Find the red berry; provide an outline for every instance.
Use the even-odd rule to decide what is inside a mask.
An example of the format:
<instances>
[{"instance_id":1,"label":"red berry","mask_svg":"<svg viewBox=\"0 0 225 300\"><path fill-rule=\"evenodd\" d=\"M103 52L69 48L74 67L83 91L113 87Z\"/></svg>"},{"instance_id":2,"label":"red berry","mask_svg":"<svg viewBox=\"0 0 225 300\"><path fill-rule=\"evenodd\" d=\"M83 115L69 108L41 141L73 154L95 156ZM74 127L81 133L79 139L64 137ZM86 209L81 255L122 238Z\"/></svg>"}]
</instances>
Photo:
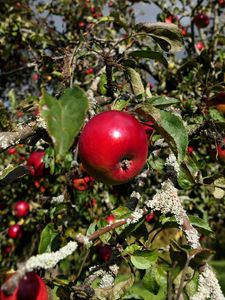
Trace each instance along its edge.
<instances>
[{"instance_id":1,"label":"red berry","mask_svg":"<svg viewBox=\"0 0 225 300\"><path fill-rule=\"evenodd\" d=\"M219 7L224 8L225 6L225 0L218 0Z\"/></svg>"},{"instance_id":2,"label":"red berry","mask_svg":"<svg viewBox=\"0 0 225 300\"><path fill-rule=\"evenodd\" d=\"M90 11L93 15L96 11L95 7L91 7L90 10Z\"/></svg>"},{"instance_id":3,"label":"red berry","mask_svg":"<svg viewBox=\"0 0 225 300\"><path fill-rule=\"evenodd\" d=\"M44 282L40 276L33 272L29 272L31 273L27 273L25 277L20 281L19 285L16 289L11 296L6 296L2 290L1 289L0 295L0 299L3 300L48 300L47 288Z\"/></svg>"},{"instance_id":4,"label":"red berry","mask_svg":"<svg viewBox=\"0 0 225 300\"><path fill-rule=\"evenodd\" d=\"M225 162L225 139L224 137L223 141L224 142L218 145L217 146L218 157L221 161Z\"/></svg>"},{"instance_id":5,"label":"red berry","mask_svg":"<svg viewBox=\"0 0 225 300\"><path fill-rule=\"evenodd\" d=\"M142 126L135 117L126 112L113 110L109 111L103 112L93 117L86 125L82 131L79 140L79 155L82 163L87 172L92 175L95 179L108 184L116 185L128 182L138 175L143 168L146 162L148 153L148 143L146 133Z\"/></svg>"},{"instance_id":6,"label":"red berry","mask_svg":"<svg viewBox=\"0 0 225 300\"><path fill-rule=\"evenodd\" d=\"M106 217L106 221L109 225L110 224L114 223L115 219L115 216L114 215L110 215Z\"/></svg>"},{"instance_id":7,"label":"red berry","mask_svg":"<svg viewBox=\"0 0 225 300\"><path fill-rule=\"evenodd\" d=\"M15 224L10 226L9 225L8 232L8 236L11 238L16 239L20 239L22 236L23 231L21 225L17 224Z\"/></svg>"},{"instance_id":8,"label":"red berry","mask_svg":"<svg viewBox=\"0 0 225 300\"><path fill-rule=\"evenodd\" d=\"M192 154L191 153L195 150L194 149L192 146L189 146L188 149L188 153Z\"/></svg>"},{"instance_id":9,"label":"red berry","mask_svg":"<svg viewBox=\"0 0 225 300\"><path fill-rule=\"evenodd\" d=\"M30 207L28 202L24 201L20 201L16 202L16 203L14 207L14 212L17 217L24 217L28 215L30 211Z\"/></svg>"},{"instance_id":10,"label":"red berry","mask_svg":"<svg viewBox=\"0 0 225 300\"><path fill-rule=\"evenodd\" d=\"M91 199L91 204L93 207L97 206L97 200L95 199Z\"/></svg>"},{"instance_id":11,"label":"red berry","mask_svg":"<svg viewBox=\"0 0 225 300\"><path fill-rule=\"evenodd\" d=\"M42 176L44 175L45 165L43 161L43 157L45 156L45 152L43 151L34 151L30 156L27 162L27 164L30 170L31 175L36 176Z\"/></svg>"},{"instance_id":12,"label":"red berry","mask_svg":"<svg viewBox=\"0 0 225 300\"><path fill-rule=\"evenodd\" d=\"M7 152L9 155L13 155L16 154L16 149L12 147L8 149Z\"/></svg>"},{"instance_id":13,"label":"red berry","mask_svg":"<svg viewBox=\"0 0 225 300\"><path fill-rule=\"evenodd\" d=\"M177 17L172 15L168 15L165 20L165 22L170 24L171 23L176 23L178 19Z\"/></svg>"}]
</instances>

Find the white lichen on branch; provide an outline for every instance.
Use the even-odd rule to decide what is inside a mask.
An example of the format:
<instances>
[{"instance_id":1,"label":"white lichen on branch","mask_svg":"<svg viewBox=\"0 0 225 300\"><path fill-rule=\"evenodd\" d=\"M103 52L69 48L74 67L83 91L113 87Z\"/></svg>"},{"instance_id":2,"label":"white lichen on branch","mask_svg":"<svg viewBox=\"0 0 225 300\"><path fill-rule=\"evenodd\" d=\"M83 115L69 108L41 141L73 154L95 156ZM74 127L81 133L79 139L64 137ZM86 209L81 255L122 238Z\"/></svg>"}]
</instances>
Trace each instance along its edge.
<instances>
[{"instance_id":1,"label":"white lichen on branch","mask_svg":"<svg viewBox=\"0 0 225 300\"><path fill-rule=\"evenodd\" d=\"M39 254L40 255L33 256L27 260L26 265L25 263L25 268L27 272L33 271L33 270L42 268L45 269L49 269L55 267L57 263L64 259L70 255L74 252L75 252L78 246L77 242L73 241L70 241L67 245L63 247L59 250L55 252Z\"/></svg>"},{"instance_id":2,"label":"white lichen on branch","mask_svg":"<svg viewBox=\"0 0 225 300\"><path fill-rule=\"evenodd\" d=\"M217 279L214 273L211 268L207 265L204 270L199 276L198 288L197 292L193 297L192 295L191 300L204 300L208 299L215 300L225 300L225 298L223 294Z\"/></svg>"}]
</instances>

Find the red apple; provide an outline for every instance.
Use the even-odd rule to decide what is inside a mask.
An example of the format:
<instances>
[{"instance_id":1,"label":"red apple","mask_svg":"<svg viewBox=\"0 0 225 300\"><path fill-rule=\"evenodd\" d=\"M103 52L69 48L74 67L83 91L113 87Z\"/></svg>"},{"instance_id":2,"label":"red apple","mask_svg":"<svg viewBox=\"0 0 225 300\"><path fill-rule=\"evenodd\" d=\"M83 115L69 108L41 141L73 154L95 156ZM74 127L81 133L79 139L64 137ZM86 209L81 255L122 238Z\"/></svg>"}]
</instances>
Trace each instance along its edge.
<instances>
[{"instance_id":1,"label":"red apple","mask_svg":"<svg viewBox=\"0 0 225 300\"><path fill-rule=\"evenodd\" d=\"M27 162L27 164L30 170L31 175L36 176L42 176L44 175L45 165L43 161L43 157L45 156L45 152L43 151L34 151L30 156Z\"/></svg>"},{"instance_id":2,"label":"red apple","mask_svg":"<svg viewBox=\"0 0 225 300\"><path fill-rule=\"evenodd\" d=\"M144 128L135 117L126 112L113 110L109 111L103 112L93 117L82 130L79 140L79 155L82 163L87 172L97 180L109 184L116 185L125 183L131 180L140 173L146 163L148 152L148 143L146 134Z\"/></svg>"},{"instance_id":3,"label":"red apple","mask_svg":"<svg viewBox=\"0 0 225 300\"><path fill-rule=\"evenodd\" d=\"M90 186L93 182L93 178L91 176L87 176L83 178L74 178L73 181L73 185L75 189L79 191L83 191L89 188Z\"/></svg>"},{"instance_id":4,"label":"red apple","mask_svg":"<svg viewBox=\"0 0 225 300\"><path fill-rule=\"evenodd\" d=\"M24 217L28 215L30 211L30 207L28 202L24 201L18 201L14 206L14 212L17 217Z\"/></svg>"},{"instance_id":5,"label":"red apple","mask_svg":"<svg viewBox=\"0 0 225 300\"><path fill-rule=\"evenodd\" d=\"M225 6L225 0L218 0L219 7L224 8Z\"/></svg>"},{"instance_id":6,"label":"red apple","mask_svg":"<svg viewBox=\"0 0 225 300\"><path fill-rule=\"evenodd\" d=\"M101 261L105 262L109 261L112 255L112 250L111 246L107 245L101 245L103 246L98 246L96 250L97 250L97 254L100 260L103 260Z\"/></svg>"},{"instance_id":7,"label":"red apple","mask_svg":"<svg viewBox=\"0 0 225 300\"><path fill-rule=\"evenodd\" d=\"M12 147L8 149L7 152L9 155L13 155L16 154L16 149L13 147Z\"/></svg>"},{"instance_id":8,"label":"red apple","mask_svg":"<svg viewBox=\"0 0 225 300\"><path fill-rule=\"evenodd\" d=\"M115 222L115 216L114 215L110 215L106 217L106 222L109 224L111 224Z\"/></svg>"},{"instance_id":9,"label":"red apple","mask_svg":"<svg viewBox=\"0 0 225 300\"><path fill-rule=\"evenodd\" d=\"M22 226L18 224L14 224L14 225L9 226L8 231L8 236L11 238L15 239L19 239L21 238L23 233Z\"/></svg>"},{"instance_id":10,"label":"red apple","mask_svg":"<svg viewBox=\"0 0 225 300\"><path fill-rule=\"evenodd\" d=\"M215 106L215 108L219 111L223 113L225 113L225 92L220 92L216 94L209 99L208 100L208 105L211 106Z\"/></svg>"},{"instance_id":11,"label":"red apple","mask_svg":"<svg viewBox=\"0 0 225 300\"><path fill-rule=\"evenodd\" d=\"M197 14L193 20L194 24L199 28L204 28L208 26L210 21L210 20L207 14L201 13L198 14L198 16Z\"/></svg>"},{"instance_id":12,"label":"red apple","mask_svg":"<svg viewBox=\"0 0 225 300\"><path fill-rule=\"evenodd\" d=\"M196 46L196 48L200 51L202 51L205 47L204 43L202 41L198 41L200 42L197 42L195 46Z\"/></svg>"},{"instance_id":13,"label":"red apple","mask_svg":"<svg viewBox=\"0 0 225 300\"><path fill-rule=\"evenodd\" d=\"M217 145L218 158L222 161L225 162L225 137L223 140L223 143Z\"/></svg>"},{"instance_id":14,"label":"red apple","mask_svg":"<svg viewBox=\"0 0 225 300\"><path fill-rule=\"evenodd\" d=\"M178 19L176 16L172 15L169 15L165 18L165 22L171 24L171 23L175 23L179 20Z\"/></svg>"},{"instance_id":15,"label":"red apple","mask_svg":"<svg viewBox=\"0 0 225 300\"><path fill-rule=\"evenodd\" d=\"M145 221L149 223L153 221L155 217L155 216L154 212L153 212L149 214L145 217Z\"/></svg>"},{"instance_id":16,"label":"red apple","mask_svg":"<svg viewBox=\"0 0 225 300\"><path fill-rule=\"evenodd\" d=\"M94 69L91 67L89 68L84 72L88 75L89 74L93 74L94 73Z\"/></svg>"},{"instance_id":17,"label":"red apple","mask_svg":"<svg viewBox=\"0 0 225 300\"><path fill-rule=\"evenodd\" d=\"M20 281L19 285L13 293L12 295L8 296L1 290L0 295L0 299L3 300L48 300L48 296L47 289L45 283L40 276L33 272L29 272L31 273L27 273L25 277Z\"/></svg>"}]
</instances>

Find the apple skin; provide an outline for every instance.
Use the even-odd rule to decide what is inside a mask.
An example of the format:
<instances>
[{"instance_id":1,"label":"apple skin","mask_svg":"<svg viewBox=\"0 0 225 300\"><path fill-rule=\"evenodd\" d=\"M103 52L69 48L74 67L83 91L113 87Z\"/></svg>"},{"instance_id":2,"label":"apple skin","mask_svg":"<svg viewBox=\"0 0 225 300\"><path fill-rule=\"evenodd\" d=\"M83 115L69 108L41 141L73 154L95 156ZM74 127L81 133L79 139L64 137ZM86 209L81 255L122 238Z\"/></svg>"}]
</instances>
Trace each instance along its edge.
<instances>
[{"instance_id":1,"label":"apple skin","mask_svg":"<svg viewBox=\"0 0 225 300\"><path fill-rule=\"evenodd\" d=\"M92 118L83 129L80 136L78 145L79 149L79 156L86 171L97 180L110 185L117 185L125 183L131 180L140 173L146 162L148 154L148 143L145 131L137 119L126 112L113 110L100 113Z\"/></svg>"},{"instance_id":2,"label":"apple skin","mask_svg":"<svg viewBox=\"0 0 225 300\"><path fill-rule=\"evenodd\" d=\"M218 157L221 161L225 162L225 146L223 149L222 145L217 145L217 149ZM225 137L223 140L225 144Z\"/></svg>"},{"instance_id":3,"label":"apple skin","mask_svg":"<svg viewBox=\"0 0 225 300\"><path fill-rule=\"evenodd\" d=\"M219 111L223 113L225 113L225 92L220 92L216 94L209 99L208 100L208 105L211 106L215 106L215 108Z\"/></svg>"},{"instance_id":4,"label":"apple skin","mask_svg":"<svg viewBox=\"0 0 225 300\"><path fill-rule=\"evenodd\" d=\"M81 191L87 190L92 184L93 182L93 178L91 176L87 176L83 178L74 178L73 181L73 186L76 190Z\"/></svg>"},{"instance_id":5,"label":"apple skin","mask_svg":"<svg viewBox=\"0 0 225 300\"><path fill-rule=\"evenodd\" d=\"M30 170L31 175L39 177L44 175L45 165L43 161L43 157L45 156L45 151L34 151L30 156L28 159L27 164Z\"/></svg>"},{"instance_id":6,"label":"apple skin","mask_svg":"<svg viewBox=\"0 0 225 300\"><path fill-rule=\"evenodd\" d=\"M18 224L13 224L15 225L10 225L8 229L8 234L9 238L15 239L19 239L21 238L23 233L22 226Z\"/></svg>"},{"instance_id":7,"label":"apple skin","mask_svg":"<svg viewBox=\"0 0 225 300\"><path fill-rule=\"evenodd\" d=\"M13 208L14 212L17 217L24 217L28 215L30 211L30 207L28 202L24 201L17 201L14 206Z\"/></svg>"},{"instance_id":8,"label":"apple skin","mask_svg":"<svg viewBox=\"0 0 225 300\"><path fill-rule=\"evenodd\" d=\"M219 7L221 8L225 8L225 0L218 0Z\"/></svg>"},{"instance_id":9,"label":"apple skin","mask_svg":"<svg viewBox=\"0 0 225 300\"><path fill-rule=\"evenodd\" d=\"M209 16L203 13L199 13L198 16L197 14L193 20L194 24L199 28L204 28L208 26L210 21L209 17L207 17Z\"/></svg>"},{"instance_id":10,"label":"apple skin","mask_svg":"<svg viewBox=\"0 0 225 300\"><path fill-rule=\"evenodd\" d=\"M196 48L200 51L202 51L205 47L204 43L202 41L198 41L200 42L197 42L195 46L196 46Z\"/></svg>"},{"instance_id":11,"label":"apple skin","mask_svg":"<svg viewBox=\"0 0 225 300\"><path fill-rule=\"evenodd\" d=\"M31 273L27 273L25 277L20 281L19 285L13 293L12 295L8 296L7 297L2 290L0 293L0 299L3 300L48 300L47 288L44 282L40 276L33 272L29 272Z\"/></svg>"},{"instance_id":12,"label":"apple skin","mask_svg":"<svg viewBox=\"0 0 225 300\"><path fill-rule=\"evenodd\" d=\"M99 259L104 262L105 262L109 261L112 255L112 249L110 245L100 245L102 246L98 246L96 250L97 250L97 254Z\"/></svg>"}]
</instances>

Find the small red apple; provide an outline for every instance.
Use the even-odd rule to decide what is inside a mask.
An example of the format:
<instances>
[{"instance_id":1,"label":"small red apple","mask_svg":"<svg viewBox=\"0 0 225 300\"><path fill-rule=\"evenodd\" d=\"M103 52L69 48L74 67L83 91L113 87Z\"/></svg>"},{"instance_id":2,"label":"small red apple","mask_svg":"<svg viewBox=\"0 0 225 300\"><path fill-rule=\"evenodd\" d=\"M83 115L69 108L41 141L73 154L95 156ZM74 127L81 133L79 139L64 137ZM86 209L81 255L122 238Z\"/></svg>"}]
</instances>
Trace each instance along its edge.
<instances>
[{"instance_id":1,"label":"small red apple","mask_svg":"<svg viewBox=\"0 0 225 300\"><path fill-rule=\"evenodd\" d=\"M193 150L194 152L194 147L192 146L188 146L187 150L189 154L192 154Z\"/></svg>"},{"instance_id":2,"label":"small red apple","mask_svg":"<svg viewBox=\"0 0 225 300\"><path fill-rule=\"evenodd\" d=\"M14 147L10 147L12 148L7 149L7 154L12 155L16 154L16 149Z\"/></svg>"},{"instance_id":3,"label":"small red apple","mask_svg":"<svg viewBox=\"0 0 225 300\"><path fill-rule=\"evenodd\" d=\"M204 28L208 26L210 21L210 20L207 14L201 13L198 14L198 16L197 14L193 20L194 24L199 28Z\"/></svg>"},{"instance_id":4,"label":"small red apple","mask_svg":"<svg viewBox=\"0 0 225 300\"><path fill-rule=\"evenodd\" d=\"M36 176L42 176L44 175L45 165L43 161L43 157L45 156L45 151L34 151L30 156L27 162L27 164L30 170L31 175Z\"/></svg>"},{"instance_id":5,"label":"small red apple","mask_svg":"<svg viewBox=\"0 0 225 300\"><path fill-rule=\"evenodd\" d=\"M19 285L13 293L12 295L8 296L1 290L0 295L0 299L3 300L48 300L48 295L46 285L42 278L35 273L33 272L29 272L31 273L27 273L25 277L20 281Z\"/></svg>"},{"instance_id":6,"label":"small red apple","mask_svg":"<svg viewBox=\"0 0 225 300\"><path fill-rule=\"evenodd\" d=\"M91 67L89 68L85 71L85 74L90 75L88 74L93 74L94 72L94 68Z\"/></svg>"},{"instance_id":7,"label":"small red apple","mask_svg":"<svg viewBox=\"0 0 225 300\"><path fill-rule=\"evenodd\" d=\"M13 208L14 212L17 217L24 217L28 215L30 211L30 207L28 202L24 201L17 201Z\"/></svg>"},{"instance_id":8,"label":"small red apple","mask_svg":"<svg viewBox=\"0 0 225 300\"><path fill-rule=\"evenodd\" d=\"M107 245L101 245L103 246L98 246L96 250L97 250L97 253L98 257L101 261L105 262L109 261L112 255L112 250L111 246Z\"/></svg>"},{"instance_id":9,"label":"small red apple","mask_svg":"<svg viewBox=\"0 0 225 300\"><path fill-rule=\"evenodd\" d=\"M115 222L115 216L114 215L110 215L106 217L106 222L109 224L111 224Z\"/></svg>"},{"instance_id":10,"label":"small red apple","mask_svg":"<svg viewBox=\"0 0 225 300\"><path fill-rule=\"evenodd\" d=\"M176 16L172 15L169 15L165 18L165 22L171 24L171 23L175 23L179 20L178 19Z\"/></svg>"},{"instance_id":11,"label":"small red apple","mask_svg":"<svg viewBox=\"0 0 225 300\"><path fill-rule=\"evenodd\" d=\"M85 27L85 23L82 21L80 21L78 25L80 29L81 28L84 28Z\"/></svg>"},{"instance_id":12,"label":"small red apple","mask_svg":"<svg viewBox=\"0 0 225 300\"><path fill-rule=\"evenodd\" d=\"M15 239L19 239L21 238L23 233L22 226L18 224L14 224L14 225L9 226L8 231L8 236L11 238Z\"/></svg>"},{"instance_id":13,"label":"small red apple","mask_svg":"<svg viewBox=\"0 0 225 300\"><path fill-rule=\"evenodd\" d=\"M218 0L219 7L224 8L225 6L225 0Z\"/></svg>"},{"instance_id":14,"label":"small red apple","mask_svg":"<svg viewBox=\"0 0 225 300\"><path fill-rule=\"evenodd\" d=\"M216 94L209 99L208 100L208 105L211 106L215 106L215 108L219 111L223 113L225 113L225 92L220 92Z\"/></svg>"},{"instance_id":15,"label":"small red apple","mask_svg":"<svg viewBox=\"0 0 225 300\"><path fill-rule=\"evenodd\" d=\"M223 140L223 143L217 145L218 158L222 161L225 162L225 137Z\"/></svg>"},{"instance_id":16,"label":"small red apple","mask_svg":"<svg viewBox=\"0 0 225 300\"><path fill-rule=\"evenodd\" d=\"M202 41L198 41L200 42L197 42L195 46L196 46L196 48L200 51L202 51L205 47L204 43Z\"/></svg>"},{"instance_id":17,"label":"small red apple","mask_svg":"<svg viewBox=\"0 0 225 300\"><path fill-rule=\"evenodd\" d=\"M155 216L154 212L153 212L149 214L145 217L145 221L149 223L153 221L155 217Z\"/></svg>"},{"instance_id":18,"label":"small red apple","mask_svg":"<svg viewBox=\"0 0 225 300\"><path fill-rule=\"evenodd\" d=\"M73 181L73 185L75 189L79 191L83 191L89 188L90 186L93 182L93 178L91 176L87 176L83 178L74 178Z\"/></svg>"},{"instance_id":19,"label":"small red apple","mask_svg":"<svg viewBox=\"0 0 225 300\"><path fill-rule=\"evenodd\" d=\"M95 179L108 184L117 185L125 183L131 180L140 173L146 163L148 152L148 143L146 134L144 128L135 117L126 112L114 110L103 112L93 117L82 130L79 140L79 155L82 163L87 172L95 178Z\"/></svg>"}]
</instances>

